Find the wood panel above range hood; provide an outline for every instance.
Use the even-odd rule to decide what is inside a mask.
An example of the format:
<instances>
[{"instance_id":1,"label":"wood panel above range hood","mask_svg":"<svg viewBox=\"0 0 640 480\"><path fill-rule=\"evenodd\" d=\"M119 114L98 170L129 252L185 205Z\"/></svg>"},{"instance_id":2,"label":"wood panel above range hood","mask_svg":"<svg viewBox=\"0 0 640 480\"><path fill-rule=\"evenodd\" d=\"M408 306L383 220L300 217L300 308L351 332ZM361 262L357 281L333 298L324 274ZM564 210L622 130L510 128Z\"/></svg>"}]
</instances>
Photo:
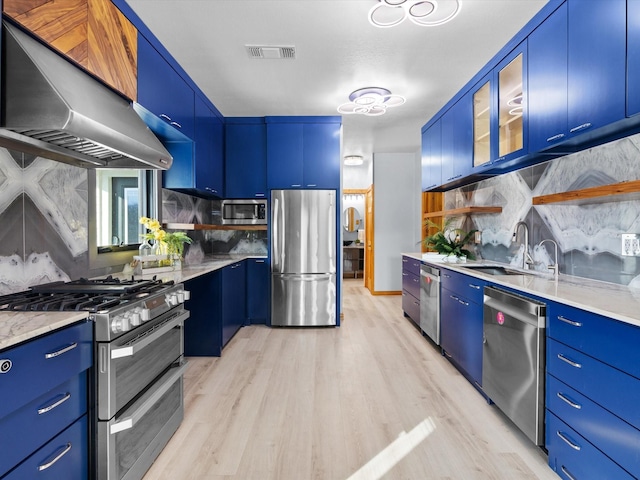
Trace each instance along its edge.
<instances>
[{"instance_id":1,"label":"wood panel above range hood","mask_svg":"<svg viewBox=\"0 0 640 480\"><path fill-rule=\"evenodd\" d=\"M38 37L111 87L132 100L137 100L137 30L125 16L108 0L4 0L3 12Z\"/></svg>"}]
</instances>

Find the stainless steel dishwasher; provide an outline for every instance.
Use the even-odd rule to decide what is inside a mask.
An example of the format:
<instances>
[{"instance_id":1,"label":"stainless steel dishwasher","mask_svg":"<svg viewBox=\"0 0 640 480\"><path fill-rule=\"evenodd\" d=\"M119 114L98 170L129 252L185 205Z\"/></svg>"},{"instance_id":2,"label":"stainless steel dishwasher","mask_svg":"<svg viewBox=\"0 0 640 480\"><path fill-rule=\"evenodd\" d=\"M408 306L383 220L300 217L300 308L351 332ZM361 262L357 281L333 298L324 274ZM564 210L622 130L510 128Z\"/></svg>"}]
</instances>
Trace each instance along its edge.
<instances>
[{"instance_id":1,"label":"stainless steel dishwasher","mask_svg":"<svg viewBox=\"0 0 640 480\"><path fill-rule=\"evenodd\" d=\"M438 345L440 344L440 269L422 264L421 267L420 290L420 329Z\"/></svg>"},{"instance_id":2,"label":"stainless steel dishwasher","mask_svg":"<svg viewBox=\"0 0 640 480\"><path fill-rule=\"evenodd\" d=\"M483 352L482 388L492 401L537 445L544 445L544 401L546 305L538 301L493 287L484 287Z\"/></svg>"}]
</instances>

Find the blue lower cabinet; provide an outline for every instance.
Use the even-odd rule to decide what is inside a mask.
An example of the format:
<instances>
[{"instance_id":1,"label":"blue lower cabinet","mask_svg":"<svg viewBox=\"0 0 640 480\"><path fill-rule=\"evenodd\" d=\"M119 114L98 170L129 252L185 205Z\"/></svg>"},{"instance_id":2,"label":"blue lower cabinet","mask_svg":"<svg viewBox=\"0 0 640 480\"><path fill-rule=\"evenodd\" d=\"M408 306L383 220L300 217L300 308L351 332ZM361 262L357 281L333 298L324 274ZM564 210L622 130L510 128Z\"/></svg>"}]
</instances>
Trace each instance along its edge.
<instances>
[{"instance_id":1,"label":"blue lower cabinet","mask_svg":"<svg viewBox=\"0 0 640 480\"><path fill-rule=\"evenodd\" d=\"M267 259L246 259L247 266L246 277L246 292L247 324L269 324L270 300L270 266Z\"/></svg>"},{"instance_id":2,"label":"blue lower cabinet","mask_svg":"<svg viewBox=\"0 0 640 480\"><path fill-rule=\"evenodd\" d=\"M222 271L222 346L224 347L240 328L246 324L246 262L242 261L225 267Z\"/></svg>"},{"instance_id":3,"label":"blue lower cabinet","mask_svg":"<svg viewBox=\"0 0 640 480\"><path fill-rule=\"evenodd\" d=\"M88 471L88 431L87 416L84 415L74 423L43 446L5 477L2 480L85 480L89 478Z\"/></svg>"},{"instance_id":4,"label":"blue lower cabinet","mask_svg":"<svg viewBox=\"0 0 640 480\"><path fill-rule=\"evenodd\" d=\"M548 458L549 466L562 478L567 480L588 479L611 479L622 480L635 478L590 443L582 436L547 409L546 422L546 446L548 450Z\"/></svg>"},{"instance_id":5,"label":"blue lower cabinet","mask_svg":"<svg viewBox=\"0 0 640 480\"><path fill-rule=\"evenodd\" d=\"M184 355L189 356L220 356L222 351L222 314L220 306L222 300L221 291L221 270L194 278L185 282L185 289L190 292L190 300L185 302L185 308L191 313L184 325Z\"/></svg>"}]
</instances>

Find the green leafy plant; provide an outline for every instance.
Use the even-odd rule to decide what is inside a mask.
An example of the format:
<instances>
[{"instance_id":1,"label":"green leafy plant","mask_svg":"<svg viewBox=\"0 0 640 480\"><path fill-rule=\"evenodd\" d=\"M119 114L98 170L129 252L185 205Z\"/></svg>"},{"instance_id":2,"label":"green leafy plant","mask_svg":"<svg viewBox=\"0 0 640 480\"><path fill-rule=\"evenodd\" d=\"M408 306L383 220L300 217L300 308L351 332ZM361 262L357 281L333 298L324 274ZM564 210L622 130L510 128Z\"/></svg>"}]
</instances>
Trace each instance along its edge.
<instances>
[{"instance_id":1,"label":"green leafy plant","mask_svg":"<svg viewBox=\"0 0 640 480\"><path fill-rule=\"evenodd\" d=\"M423 243L426 247L432 249L441 254L449 256L453 255L458 258L466 257L472 260L476 258L473 253L464 247L470 242L477 230L472 230L469 232L465 232L461 229L457 228L451 228L451 224L454 218L448 218L444 223L441 229L439 225L427 219L425 223L426 227L440 228L437 232L424 238Z\"/></svg>"}]
</instances>

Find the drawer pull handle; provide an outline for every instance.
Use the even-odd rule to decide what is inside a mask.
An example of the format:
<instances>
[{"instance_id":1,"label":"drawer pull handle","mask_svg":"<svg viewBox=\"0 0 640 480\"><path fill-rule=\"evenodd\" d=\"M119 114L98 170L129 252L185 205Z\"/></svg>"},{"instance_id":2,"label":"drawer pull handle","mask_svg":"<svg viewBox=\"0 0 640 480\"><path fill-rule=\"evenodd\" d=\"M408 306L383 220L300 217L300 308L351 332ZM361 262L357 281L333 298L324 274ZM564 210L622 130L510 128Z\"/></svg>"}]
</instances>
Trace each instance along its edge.
<instances>
[{"instance_id":1,"label":"drawer pull handle","mask_svg":"<svg viewBox=\"0 0 640 480\"><path fill-rule=\"evenodd\" d=\"M577 409L581 409L581 404L578 403L572 400L560 392L558 392L556 396L572 407Z\"/></svg>"},{"instance_id":2,"label":"drawer pull handle","mask_svg":"<svg viewBox=\"0 0 640 480\"><path fill-rule=\"evenodd\" d=\"M48 359L54 358L65 353L70 351L74 349L78 346L77 342L75 342L65 347L60 350L53 352L45 354L45 358Z\"/></svg>"},{"instance_id":3,"label":"drawer pull handle","mask_svg":"<svg viewBox=\"0 0 640 480\"><path fill-rule=\"evenodd\" d=\"M65 455L70 451L72 447L72 443L67 443L65 447L63 447L62 451L57 455L50 461L44 464L39 465L38 467L38 471L42 471L47 469L54 465L57 462Z\"/></svg>"},{"instance_id":4,"label":"drawer pull handle","mask_svg":"<svg viewBox=\"0 0 640 480\"><path fill-rule=\"evenodd\" d=\"M255 260L255 263L265 263L265 260Z\"/></svg>"},{"instance_id":5,"label":"drawer pull handle","mask_svg":"<svg viewBox=\"0 0 640 480\"><path fill-rule=\"evenodd\" d=\"M569 472L567 468L563 465L561 468L562 472L571 480L576 480L576 478Z\"/></svg>"},{"instance_id":6,"label":"drawer pull handle","mask_svg":"<svg viewBox=\"0 0 640 480\"><path fill-rule=\"evenodd\" d=\"M459 302L460 300L459 298L453 295L450 295L450 298Z\"/></svg>"},{"instance_id":7,"label":"drawer pull handle","mask_svg":"<svg viewBox=\"0 0 640 480\"><path fill-rule=\"evenodd\" d=\"M159 117L164 119L170 122L171 121L172 121L171 117L170 117L167 115L163 113L159 115Z\"/></svg>"},{"instance_id":8,"label":"drawer pull handle","mask_svg":"<svg viewBox=\"0 0 640 480\"><path fill-rule=\"evenodd\" d=\"M592 124L588 122L583 124L582 124L571 129L570 128L570 133L573 133L578 131L583 130L592 126Z\"/></svg>"},{"instance_id":9,"label":"drawer pull handle","mask_svg":"<svg viewBox=\"0 0 640 480\"><path fill-rule=\"evenodd\" d=\"M182 125L180 123L173 121L171 121L170 124L171 125L180 129L182 128Z\"/></svg>"},{"instance_id":10,"label":"drawer pull handle","mask_svg":"<svg viewBox=\"0 0 640 480\"><path fill-rule=\"evenodd\" d=\"M566 435L559 431L557 431L557 435L566 443L573 449L577 451L580 451L581 449L580 445L577 444L568 439Z\"/></svg>"},{"instance_id":11,"label":"drawer pull handle","mask_svg":"<svg viewBox=\"0 0 640 480\"><path fill-rule=\"evenodd\" d=\"M467 306L470 304L467 302L462 300L458 300L460 304L465 305L463 306Z\"/></svg>"},{"instance_id":12,"label":"drawer pull handle","mask_svg":"<svg viewBox=\"0 0 640 480\"><path fill-rule=\"evenodd\" d=\"M420 306L420 303L416 301L414 301L414 305Z\"/></svg>"},{"instance_id":13,"label":"drawer pull handle","mask_svg":"<svg viewBox=\"0 0 640 480\"><path fill-rule=\"evenodd\" d=\"M562 133L560 133L546 139L547 142L552 142L556 140L558 140L564 137L566 135Z\"/></svg>"},{"instance_id":14,"label":"drawer pull handle","mask_svg":"<svg viewBox=\"0 0 640 480\"><path fill-rule=\"evenodd\" d=\"M558 359L559 359L572 366L576 368L582 368L582 365L568 358L561 354L557 354Z\"/></svg>"},{"instance_id":15,"label":"drawer pull handle","mask_svg":"<svg viewBox=\"0 0 640 480\"><path fill-rule=\"evenodd\" d=\"M408 274L406 273L402 273L403 276L408 276Z\"/></svg>"},{"instance_id":16,"label":"drawer pull handle","mask_svg":"<svg viewBox=\"0 0 640 480\"><path fill-rule=\"evenodd\" d=\"M481 288L479 285L469 284L470 287L478 290Z\"/></svg>"},{"instance_id":17,"label":"drawer pull handle","mask_svg":"<svg viewBox=\"0 0 640 480\"><path fill-rule=\"evenodd\" d=\"M560 315L559 316L558 314L557 319L563 322L573 326L579 327L583 326L581 322L574 321Z\"/></svg>"},{"instance_id":18,"label":"drawer pull handle","mask_svg":"<svg viewBox=\"0 0 640 480\"><path fill-rule=\"evenodd\" d=\"M50 411L57 407L71 398L71 394L67 391L60 399L53 403L45 407L43 407L37 410L38 415L41 415Z\"/></svg>"}]
</instances>

